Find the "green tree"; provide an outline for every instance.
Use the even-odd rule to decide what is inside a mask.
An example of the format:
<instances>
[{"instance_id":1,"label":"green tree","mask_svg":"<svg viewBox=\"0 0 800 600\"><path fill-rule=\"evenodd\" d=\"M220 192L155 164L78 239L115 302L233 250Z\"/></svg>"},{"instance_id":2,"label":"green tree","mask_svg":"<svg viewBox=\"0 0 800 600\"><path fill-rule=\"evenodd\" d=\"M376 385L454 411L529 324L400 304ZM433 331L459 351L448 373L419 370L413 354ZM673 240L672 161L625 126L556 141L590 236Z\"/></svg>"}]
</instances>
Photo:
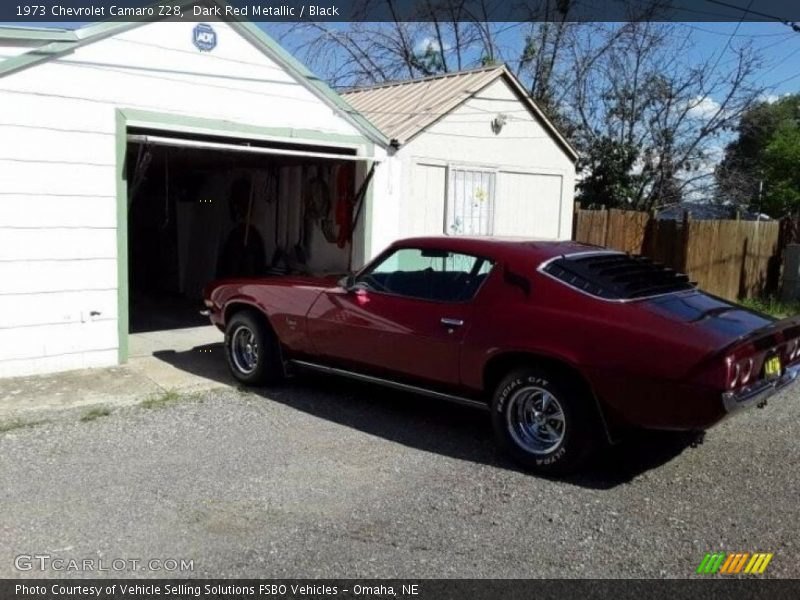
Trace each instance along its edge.
<instances>
[{"instance_id":1,"label":"green tree","mask_svg":"<svg viewBox=\"0 0 800 600\"><path fill-rule=\"evenodd\" d=\"M784 97L773 103L761 102L743 115L737 128L738 137L726 147L724 158L716 171L719 200L731 201L741 206L777 217L800 211L800 94Z\"/></svg>"},{"instance_id":2,"label":"green tree","mask_svg":"<svg viewBox=\"0 0 800 600\"><path fill-rule=\"evenodd\" d=\"M764 171L766 183L766 191L770 211L775 214L796 213L800 207L800 123L795 119L781 124L767 146L764 153L765 159Z\"/></svg>"},{"instance_id":3,"label":"green tree","mask_svg":"<svg viewBox=\"0 0 800 600\"><path fill-rule=\"evenodd\" d=\"M641 176L634 174L634 165L639 157L639 152L634 146L608 137L594 139L587 147L578 167L587 174L577 184L578 198L588 207L604 206L602 207L630 206L634 204L640 185Z\"/></svg>"}]
</instances>

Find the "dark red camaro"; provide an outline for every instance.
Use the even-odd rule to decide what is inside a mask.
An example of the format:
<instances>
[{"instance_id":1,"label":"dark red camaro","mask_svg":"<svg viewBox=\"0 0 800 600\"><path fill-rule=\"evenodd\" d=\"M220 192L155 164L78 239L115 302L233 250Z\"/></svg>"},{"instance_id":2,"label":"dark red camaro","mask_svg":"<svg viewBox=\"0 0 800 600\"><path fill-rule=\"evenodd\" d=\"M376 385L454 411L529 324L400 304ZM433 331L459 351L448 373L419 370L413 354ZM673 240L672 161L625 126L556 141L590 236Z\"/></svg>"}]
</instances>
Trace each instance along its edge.
<instances>
[{"instance_id":1,"label":"dark red camaro","mask_svg":"<svg viewBox=\"0 0 800 600\"><path fill-rule=\"evenodd\" d=\"M207 288L206 301L212 322L225 332L226 355L233 375L242 382L258 385L277 381L288 373L309 368L490 409L498 442L516 460L539 471L560 472L576 467L602 443L615 440L620 429L632 427L703 431L737 410L764 404L772 394L793 382L800 371L800 319L775 320L699 291L684 276L644 258L571 242L512 241L487 238L430 237L398 241L360 271L341 280L305 277L278 277L218 281Z\"/></svg>"}]
</instances>

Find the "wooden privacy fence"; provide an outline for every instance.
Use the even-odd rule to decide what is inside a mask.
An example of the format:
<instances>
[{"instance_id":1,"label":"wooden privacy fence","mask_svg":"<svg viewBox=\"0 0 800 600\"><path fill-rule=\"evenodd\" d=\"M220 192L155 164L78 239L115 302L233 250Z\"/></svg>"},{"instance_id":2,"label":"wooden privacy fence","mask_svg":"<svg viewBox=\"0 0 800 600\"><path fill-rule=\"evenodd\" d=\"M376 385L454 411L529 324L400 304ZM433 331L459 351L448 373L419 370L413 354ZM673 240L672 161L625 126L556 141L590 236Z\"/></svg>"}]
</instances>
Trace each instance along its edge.
<instances>
[{"instance_id":1,"label":"wooden privacy fence","mask_svg":"<svg viewBox=\"0 0 800 600\"><path fill-rule=\"evenodd\" d=\"M575 215L573 239L636 254L643 254L687 274L704 290L731 300L754 297L776 289L782 252L780 221L692 220L687 214L682 221L659 220L649 213L614 209L608 210L578 210Z\"/></svg>"}]
</instances>

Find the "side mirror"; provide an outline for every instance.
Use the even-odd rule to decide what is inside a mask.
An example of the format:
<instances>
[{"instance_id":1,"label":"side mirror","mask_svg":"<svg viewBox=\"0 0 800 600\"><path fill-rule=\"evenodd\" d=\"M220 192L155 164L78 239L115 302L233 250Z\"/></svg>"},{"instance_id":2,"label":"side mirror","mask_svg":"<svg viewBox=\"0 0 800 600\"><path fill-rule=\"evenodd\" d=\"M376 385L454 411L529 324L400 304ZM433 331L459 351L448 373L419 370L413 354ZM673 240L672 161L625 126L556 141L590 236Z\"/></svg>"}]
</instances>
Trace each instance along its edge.
<instances>
[{"instance_id":1,"label":"side mirror","mask_svg":"<svg viewBox=\"0 0 800 600\"><path fill-rule=\"evenodd\" d=\"M344 289L349 292L353 291L356 282L354 274L349 274L340 279L337 284Z\"/></svg>"}]
</instances>

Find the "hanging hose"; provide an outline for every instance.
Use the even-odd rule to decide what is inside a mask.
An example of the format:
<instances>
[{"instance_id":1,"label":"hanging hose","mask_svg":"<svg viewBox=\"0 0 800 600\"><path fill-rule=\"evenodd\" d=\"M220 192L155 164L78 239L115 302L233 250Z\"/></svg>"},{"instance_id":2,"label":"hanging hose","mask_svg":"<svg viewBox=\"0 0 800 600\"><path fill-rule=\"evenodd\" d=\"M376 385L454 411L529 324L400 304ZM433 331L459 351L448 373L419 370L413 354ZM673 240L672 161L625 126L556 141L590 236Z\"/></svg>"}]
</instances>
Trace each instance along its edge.
<instances>
[{"instance_id":1,"label":"hanging hose","mask_svg":"<svg viewBox=\"0 0 800 600\"><path fill-rule=\"evenodd\" d=\"M145 178L145 176L153 155L151 148L146 144L139 144L136 162L134 166L134 170L127 201L128 207L130 209L141 185Z\"/></svg>"}]
</instances>

